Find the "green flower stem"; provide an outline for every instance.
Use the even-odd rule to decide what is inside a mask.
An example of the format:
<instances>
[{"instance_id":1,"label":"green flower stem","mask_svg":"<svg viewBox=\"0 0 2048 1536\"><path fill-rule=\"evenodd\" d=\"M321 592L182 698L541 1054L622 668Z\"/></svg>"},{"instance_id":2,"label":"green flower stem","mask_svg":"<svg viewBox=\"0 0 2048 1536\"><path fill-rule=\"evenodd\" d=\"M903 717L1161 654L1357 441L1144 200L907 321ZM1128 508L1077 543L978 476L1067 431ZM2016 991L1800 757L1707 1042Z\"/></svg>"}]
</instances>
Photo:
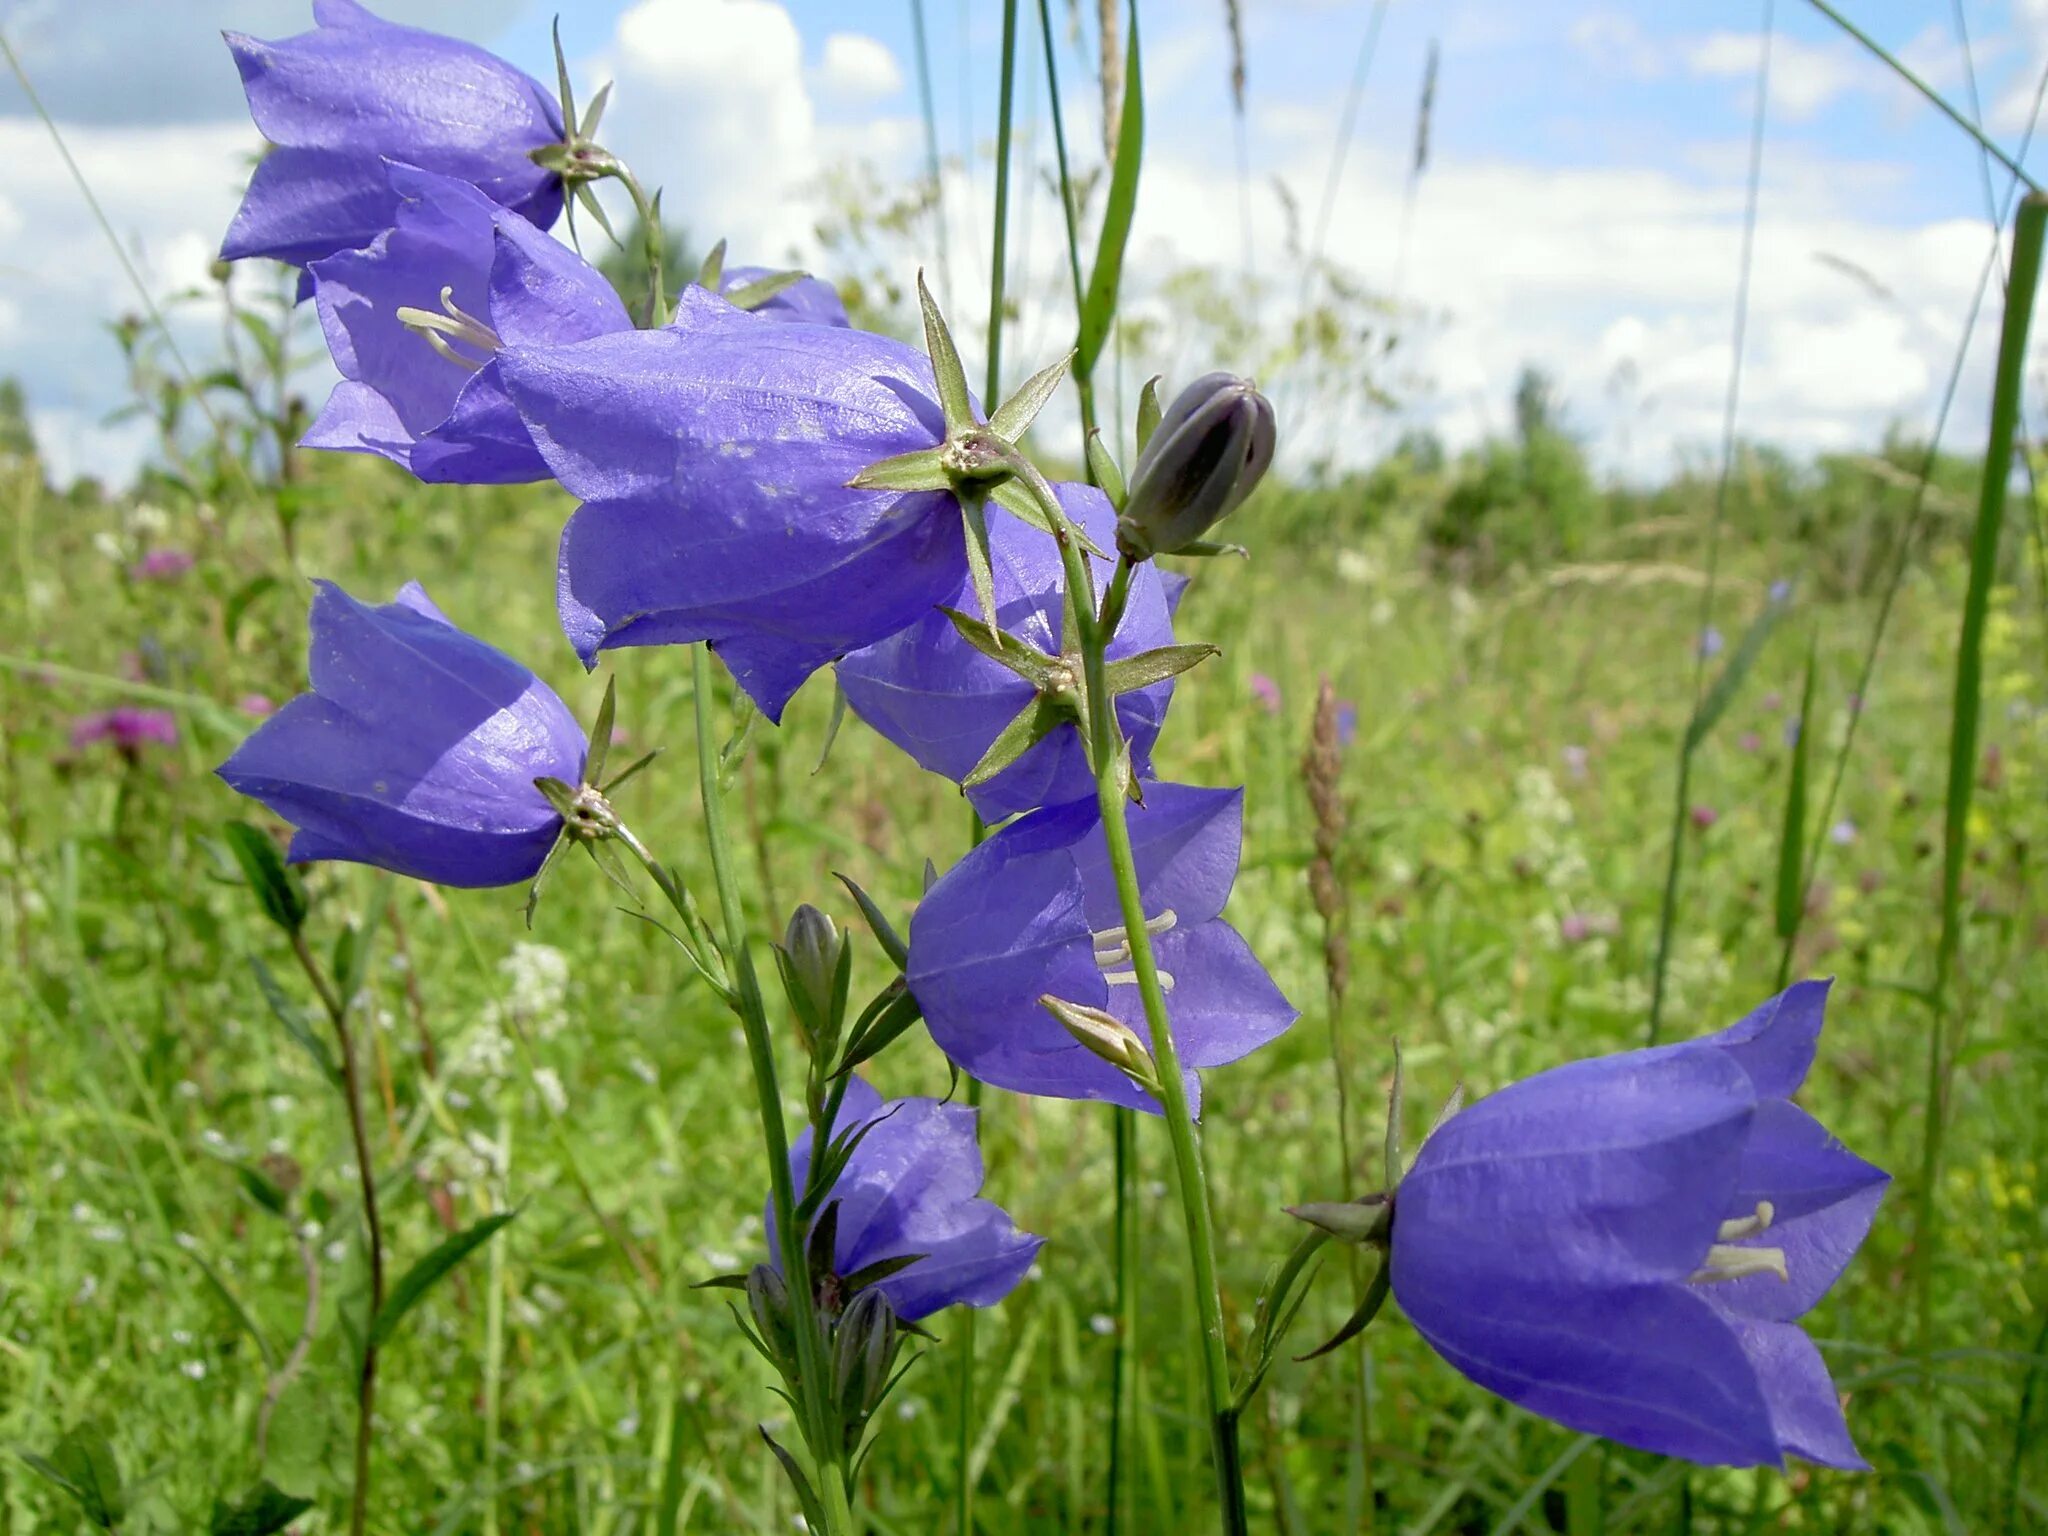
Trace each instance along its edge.
<instances>
[{"instance_id":1,"label":"green flower stem","mask_svg":"<svg viewBox=\"0 0 2048 1536\"><path fill-rule=\"evenodd\" d=\"M1189 1246L1198 1340L1223 1528L1227 1536L1248 1536L1238 1429L1217 1273L1215 1239L1197 1126L1191 1112L1147 924L1126 814L1125 745L1106 683L1106 647L1110 636L1094 607L1092 581L1084 558L1044 477L1020 455L1012 464L1054 523L1080 640L1084 669L1089 747L1106 847L1151 1039ZM1120 614L1134 567L1120 560L1105 594L1102 613Z\"/></svg>"},{"instance_id":2,"label":"green flower stem","mask_svg":"<svg viewBox=\"0 0 2048 1536\"><path fill-rule=\"evenodd\" d=\"M820 1394L823 1383L820 1336L804 1238L798 1226L788 1144L765 1005L752 961L724 807L711 719L712 677L706 645L691 645L693 693L700 789L706 838L725 932L725 957L754 1076L783 1271L796 1312L800 1410L816 1469L830 1536L849 1536L853 1529L838 1449L828 1432L831 1421ZM681 913L671 880L655 877Z\"/></svg>"},{"instance_id":3,"label":"green flower stem","mask_svg":"<svg viewBox=\"0 0 2048 1536\"><path fill-rule=\"evenodd\" d=\"M302 932L295 928L290 932L294 954L317 994L335 1032L341 1055L343 1088L358 1174L367 1238L369 1278L369 1317L373 1324L383 1307L385 1292L385 1251L374 1169L362 1102L360 1072L346 1003L321 969ZM362 1536L366 1529L370 1481L370 1460L379 1353L373 1328L366 1330L357 1381L357 1416L350 1513L350 1536Z\"/></svg>"}]
</instances>

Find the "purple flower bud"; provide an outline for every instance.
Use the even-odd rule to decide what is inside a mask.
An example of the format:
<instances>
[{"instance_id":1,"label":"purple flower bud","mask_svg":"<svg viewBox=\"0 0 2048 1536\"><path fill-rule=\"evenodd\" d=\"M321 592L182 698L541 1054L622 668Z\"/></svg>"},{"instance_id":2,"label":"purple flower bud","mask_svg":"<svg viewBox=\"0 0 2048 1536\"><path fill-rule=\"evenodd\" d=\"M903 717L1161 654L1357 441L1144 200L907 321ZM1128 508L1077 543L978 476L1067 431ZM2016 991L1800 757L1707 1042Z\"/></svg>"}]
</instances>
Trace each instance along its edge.
<instances>
[{"instance_id":1,"label":"purple flower bud","mask_svg":"<svg viewBox=\"0 0 2048 1536\"><path fill-rule=\"evenodd\" d=\"M459 179L394 164L387 169L396 201L393 225L362 248L314 261L308 269L321 326L342 379L302 442L308 447L381 454L430 482L507 483L546 479L549 471L501 383L499 348L555 346L632 328L632 321L609 281L573 251Z\"/></svg>"},{"instance_id":2,"label":"purple flower bud","mask_svg":"<svg viewBox=\"0 0 2048 1536\"><path fill-rule=\"evenodd\" d=\"M914 1322L950 1305L992 1306L1023 1280L1045 1239L1018 1230L1006 1212L978 1195L985 1173L977 1138L978 1110L922 1097L883 1101L874 1088L857 1076L851 1080L832 1129L834 1139L861 1125L869 1126L821 1207L838 1205L832 1273L842 1279L885 1259L917 1254L922 1258L874 1283L901 1319ZM794 1182L802 1190L809 1174L813 1137L807 1128L790 1150ZM778 1253L772 1209L767 1220L770 1253Z\"/></svg>"},{"instance_id":3,"label":"purple flower bud","mask_svg":"<svg viewBox=\"0 0 2048 1536\"><path fill-rule=\"evenodd\" d=\"M1135 466L1125 507L1119 521L1119 548L1136 560L1179 550L1197 541L1246 499L1272 464L1276 445L1276 423L1271 405L1249 381L1221 372L1206 375L1186 387L1167 408Z\"/></svg>"},{"instance_id":4,"label":"purple flower bud","mask_svg":"<svg viewBox=\"0 0 2048 1536\"><path fill-rule=\"evenodd\" d=\"M175 717L167 711L126 706L82 716L74 722L70 734L70 742L74 749L81 749L101 741L108 741L120 752L132 756L148 745L176 745L178 733Z\"/></svg>"},{"instance_id":5,"label":"purple flower bud","mask_svg":"<svg viewBox=\"0 0 2048 1536\"><path fill-rule=\"evenodd\" d=\"M379 19L353 0L314 0L315 30L270 43L232 32L226 34L257 126L273 146L258 166L221 249L225 259L265 256L298 265L368 244L395 221L399 198L384 174L387 160L458 178L541 230L553 225L563 206L563 181L530 159L532 151L563 141L566 132L552 94L524 73L474 45Z\"/></svg>"},{"instance_id":6,"label":"purple flower bud","mask_svg":"<svg viewBox=\"0 0 2048 1536\"><path fill-rule=\"evenodd\" d=\"M1443 1358L1482 1387L1573 1429L1710 1466L1780 1466L1788 1455L1850 1470L1863 1467L1820 1353L1796 1323L1830 1288L1865 1237L1889 1176L1847 1151L1821 1124L1791 1103L1817 1051L1828 982L1801 982L1722 1033L1689 1043L1577 1062L1512 1085L1451 1119L1427 1140L1396 1195L1391 1258L1392 1290L1414 1326Z\"/></svg>"},{"instance_id":7,"label":"purple flower bud","mask_svg":"<svg viewBox=\"0 0 2048 1536\"><path fill-rule=\"evenodd\" d=\"M163 581L173 580L189 572L194 564L194 557L187 551L171 548L151 549L130 570L131 577L138 580Z\"/></svg>"},{"instance_id":8,"label":"purple flower bud","mask_svg":"<svg viewBox=\"0 0 2048 1536\"><path fill-rule=\"evenodd\" d=\"M438 884L481 888L519 883L536 874L562 828L562 820L534 782L545 776L580 785L585 753L584 734L557 695L525 667L454 627L413 582L391 604L370 608L329 582L319 582L310 617L309 669L313 690L292 700L252 734L216 772L235 790L260 801L298 829L289 849L292 862L327 859L365 863Z\"/></svg>"},{"instance_id":9,"label":"purple flower bud","mask_svg":"<svg viewBox=\"0 0 2048 1536\"><path fill-rule=\"evenodd\" d=\"M1587 748L1580 744L1567 744L1561 748L1560 755L1569 775L1575 779L1583 779L1588 771L1589 753Z\"/></svg>"}]
</instances>

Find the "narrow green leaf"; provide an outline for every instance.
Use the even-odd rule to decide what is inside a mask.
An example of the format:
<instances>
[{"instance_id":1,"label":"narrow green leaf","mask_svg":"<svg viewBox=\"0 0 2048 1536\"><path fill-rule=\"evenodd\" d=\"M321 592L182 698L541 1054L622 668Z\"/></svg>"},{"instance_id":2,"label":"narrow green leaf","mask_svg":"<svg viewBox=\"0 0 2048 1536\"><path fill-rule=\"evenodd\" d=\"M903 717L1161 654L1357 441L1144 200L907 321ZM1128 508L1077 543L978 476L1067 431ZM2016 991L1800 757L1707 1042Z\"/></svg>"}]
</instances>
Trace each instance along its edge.
<instances>
[{"instance_id":1,"label":"narrow green leaf","mask_svg":"<svg viewBox=\"0 0 2048 1536\"><path fill-rule=\"evenodd\" d=\"M208 1529L208 1536L274 1536L288 1527L300 1516L313 1507L313 1501L286 1494L266 1480L258 1483L232 1505L216 1499Z\"/></svg>"},{"instance_id":2,"label":"narrow green leaf","mask_svg":"<svg viewBox=\"0 0 2048 1536\"><path fill-rule=\"evenodd\" d=\"M643 754L611 780L600 787L602 793L609 795L628 782L653 762L661 755L663 749L655 748Z\"/></svg>"},{"instance_id":3,"label":"narrow green leaf","mask_svg":"<svg viewBox=\"0 0 2048 1536\"><path fill-rule=\"evenodd\" d=\"M753 311L804 279L808 274L801 270L786 270L771 273L733 288L724 295L727 302L742 310Z\"/></svg>"},{"instance_id":4,"label":"narrow green leaf","mask_svg":"<svg viewBox=\"0 0 2048 1536\"><path fill-rule=\"evenodd\" d=\"M856 902L867 925L881 947L900 971L906 965L908 952L907 946L872 898L851 878L842 873L837 876Z\"/></svg>"},{"instance_id":5,"label":"narrow green leaf","mask_svg":"<svg viewBox=\"0 0 2048 1536\"><path fill-rule=\"evenodd\" d=\"M1783 603L1767 602L1745 631L1729 660L1707 691L1686 730L1687 750L1695 749L1703 742L1730 705L1785 611Z\"/></svg>"},{"instance_id":6,"label":"narrow green leaf","mask_svg":"<svg viewBox=\"0 0 2048 1536\"><path fill-rule=\"evenodd\" d=\"M984 499L977 495L961 495L960 502L967 563L971 584L982 616L989 630L995 631L998 623Z\"/></svg>"},{"instance_id":7,"label":"narrow green leaf","mask_svg":"<svg viewBox=\"0 0 2048 1536\"><path fill-rule=\"evenodd\" d=\"M79 1504L86 1517L102 1529L114 1530L128 1512L118 1462L106 1435L98 1424L87 1421L74 1426L60 1440L47 1459L24 1449L16 1452L26 1464L67 1493Z\"/></svg>"},{"instance_id":8,"label":"narrow green leaf","mask_svg":"<svg viewBox=\"0 0 2048 1536\"><path fill-rule=\"evenodd\" d=\"M489 1215L463 1231L451 1235L411 1267L400 1279L373 1320L369 1342L380 1345L390 1338L399 1323L438 1282L518 1215L516 1209Z\"/></svg>"},{"instance_id":9,"label":"narrow green leaf","mask_svg":"<svg viewBox=\"0 0 2048 1536\"><path fill-rule=\"evenodd\" d=\"M1154 374L1141 388L1137 409L1135 441L1138 454L1142 456L1149 444L1163 417L1163 410L1159 396L1160 376Z\"/></svg>"},{"instance_id":10,"label":"narrow green leaf","mask_svg":"<svg viewBox=\"0 0 2048 1536\"><path fill-rule=\"evenodd\" d=\"M849 1297L900 1272L930 1256L929 1254L910 1253L878 1260L842 1277L842 1291Z\"/></svg>"},{"instance_id":11,"label":"narrow green leaf","mask_svg":"<svg viewBox=\"0 0 2048 1536\"><path fill-rule=\"evenodd\" d=\"M822 1531L830 1529L823 1507L799 1464L792 1455L771 1436L765 1427L759 1427L759 1433L787 1474L796 1492L807 1530ZM836 1469L828 1467L825 1475L838 1475Z\"/></svg>"},{"instance_id":12,"label":"narrow green leaf","mask_svg":"<svg viewBox=\"0 0 2048 1536\"><path fill-rule=\"evenodd\" d=\"M1012 444L1018 443L1065 378L1075 355L1071 352L1032 375L991 416L988 425L996 434Z\"/></svg>"},{"instance_id":13,"label":"narrow green leaf","mask_svg":"<svg viewBox=\"0 0 2048 1536\"><path fill-rule=\"evenodd\" d=\"M946 322L919 271L917 289L927 347L948 435L964 431L975 425L963 366Z\"/></svg>"},{"instance_id":14,"label":"narrow green leaf","mask_svg":"<svg viewBox=\"0 0 2048 1536\"><path fill-rule=\"evenodd\" d=\"M926 491L948 489L951 482L941 464L941 449L934 447L892 456L866 466L847 482L848 488L868 490Z\"/></svg>"},{"instance_id":15,"label":"narrow green leaf","mask_svg":"<svg viewBox=\"0 0 2048 1536\"><path fill-rule=\"evenodd\" d=\"M838 735L848 712L848 700L835 668L832 675L833 687L833 701L824 739L821 745L818 760L812 771L813 778L825 768Z\"/></svg>"},{"instance_id":16,"label":"narrow green leaf","mask_svg":"<svg viewBox=\"0 0 2048 1536\"><path fill-rule=\"evenodd\" d=\"M1251 558L1249 549L1242 545L1209 541L1194 541L1176 548L1172 553L1176 557L1214 558L1227 555L1247 559Z\"/></svg>"},{"instance_id":17,"label":"narrow green leaf","mask_svg":"<svg viewBox=\"0 0 2048 1536\"><path fill-rule=\"evenodd\" d=\"M837 1077L872 1059L922 1018L921 1010L915 999L899 982L892 984L893 994L885 990L865 1012L848 1038L845 1053L831 1075Z\"/></svg>"},{"instance_id":18,"label":"narrow green leaf","mask_svg":"<svg viewBox=\"0 0 2048 1536\"><path fill-rule=\"evenodd\" d=\"M1132 0L1129 9L1125 89L1116 158L1086 296L1082 306L1075 369L1082 378L1091 378L1116 315L1123 264L1138 193L1145 123L1137 3Z\"/></svg>"},{"instance_id":19,"label":"narrow green leaf","mask_svg":"<svg viewBox=\"0 0 2048 1536\"><path fill-rule=\"evenodd\" d=\"M1207 660L1221 654L1220 648L1207 644L1180 644L1159 648L1106 664L1103 681L1113 698L1147 687L1179 675Z\"/></svg>"},{"instance_id":20,"label":"narrow green leaf","mask_svg":"<svg viewBox=\"0 0 2048 1536\"><path fill-rule=\"evenodd\" d=\"M999 629L993 629L979 617L943 605L940 610L951 621L960 637L983 655L1007 668L1037 688L1051 687L1055 677L1055 660L1022 640Z\"/></svg>"},{"instance_id":21,"label":"narrow green leaf","mask_svg":"<svg viewBox=\"0 0 2048 1536\"><path fill-rule=\"evenodd\" d=\"M308 907L302 890L268 835L247 822L237 820L226 823L223 830L231 852L265 916L289 933L296 932L302 926Z\"/></svg>"},{"instance_id":22,"label":"narrow green leaf","mask_svg":"<svg viewBox=\"0 0 2048 1536\"><path fill-rule=\"evenodd\" d=\"M699 285L715 293L722 279L727 250L727 241L721 237L703 259L697 281Z\"/></svg>"},{"instance_id":23,"label":"narrow green leaf","mask_svg":"<svg viewBox=\"0 0 2048 1536\"><path fill-rule=\"evenodd\" d=\"M1793 744L1777 871L1775 911L1777 936L1790 941L1797 933L1804 910L1805 827L1808 814L1809 762L1818 637L1817 630L1810 642L1803 685L1796 737Z\"/></svg>"},{"instance_id":24,"label":"narrow green leaf","mask_svg":"<svg viewBox=\"0 0 2048 1536\"><path fill-rule=\"evenodd\" d=\"M1391 1266L1387 1255L1382 1254L1373 1276L1358 1306L1334 1335L1322 1345L1304 1355L1296 1357L1298 1361L1312 1360L1332 1351L1359 1334L1373 1321L1382 1307L1390 1290Z\"/></svg>"},{"instance_id":25,"label":"narrow green leaf","mask_svg":"<svg viewBox=\"0 0 2048 1536\"><path fill-rule=\"evenodd\" d=\"M266 1002L291 1039L302 1049L327 1081L338 1089L342 1086L342 1075L324 1040L315 1033L306 1014L283 988L275 976L261 959L252 955L249 964Z\"/></svg>"},{"instance_id":26,"label":"narrow green leaf","mask_svg":"<svg viewBox=\"0 0 2048 1536\"><path fill-rule=\"evenodd\" d=\"M596 717L590 731L583 778L586 783L595 784L602 783L604 769L613 740L616 702L616 675L608 675L604 694Z\"/></svg>"},{"instance_id":27,"label":"narrow green leaf","mask_svg":"<svg viewBox=\"0 0 2048 1536\"><path fill-rule=\"evenodd\" d=\"M1073 714L1047 698L1035 698L1008 723L973 767L961 780L963 788L973 788L985 783L1012 765L1060 726L1072 722Z\"/></svg>"},{"instance_id":28,"label":"narrow green leaf","mask_svg":"<svg viewBox=\"0 0 2048 1536\"><path fill-rule=\"evenodd\" d=\"M1086 445L1087 461L1090 475L1096 485L1102 489L1110 501L1112 509L1120 513L1126 503L1128 494L1125 480L1119 467L1104 442L1099 428L1089 432Z\"/></svg>"}]
</instances>

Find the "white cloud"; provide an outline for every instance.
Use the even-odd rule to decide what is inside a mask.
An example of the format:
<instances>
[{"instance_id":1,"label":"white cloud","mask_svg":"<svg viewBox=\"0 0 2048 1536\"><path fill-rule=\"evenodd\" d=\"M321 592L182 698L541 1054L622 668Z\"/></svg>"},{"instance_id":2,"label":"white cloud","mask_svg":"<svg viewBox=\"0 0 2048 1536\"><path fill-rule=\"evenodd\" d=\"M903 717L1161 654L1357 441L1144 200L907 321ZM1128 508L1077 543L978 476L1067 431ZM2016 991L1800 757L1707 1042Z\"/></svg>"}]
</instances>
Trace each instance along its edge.
<instances>
[{"instance_id":1,"label":"white cloud","mask_svg":"<svg viewBox=\"0 0 2048 1536\"><path fill-rule=\"evenodd\" d=\"M1652 40L1635 18L1623 12L1595 11L1582 15L1571 25L1569 41L1600 70L1642 81L1658 80L1666 71L1665 50Z\"/></svg>"},{"instance_id":2,"label":"white cloud","mask_svg":"<svg viewBox=\"0 0 2048 1536\"><path fill-rule=\"evenodd\" d=\"M842 32L827 37L816 79L820 92L838 104L865 105L885 100L903 91L904 78L895 56L885 44L864 34Z\"/></svg>"},{"instance_id":3,"label":"white cloud","mask_svg":"<svg viewBox=\"0 0 2048 1536\"><path fill-rule=\"evenodd\" d=\"M1869 66L1844 44L1816 45L1780 34L1772 39L1770 54L1770 102L1773 109L1794 122L1808 119L1845 91L1864 82ZM1747 79L1756 75L1763 42L1759 34L1722 31L1698 38L1687 46L1686 63L1693 74L1706 77Z\"/></svg>"}]
</instances>

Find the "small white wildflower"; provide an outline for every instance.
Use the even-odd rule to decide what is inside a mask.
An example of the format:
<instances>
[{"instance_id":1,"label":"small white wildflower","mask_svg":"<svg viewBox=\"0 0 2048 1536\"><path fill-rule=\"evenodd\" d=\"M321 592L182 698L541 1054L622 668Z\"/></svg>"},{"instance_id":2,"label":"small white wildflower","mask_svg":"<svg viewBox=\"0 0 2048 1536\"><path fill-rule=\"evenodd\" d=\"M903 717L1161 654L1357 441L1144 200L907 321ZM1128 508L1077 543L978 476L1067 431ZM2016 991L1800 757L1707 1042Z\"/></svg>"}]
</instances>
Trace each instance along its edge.
<instances>
[{"instance_id":1,"label":"small white wildflower","mask_svg":"<svg viewBox=\"0 0 2048 1536\"><path fill-rule=\"evenodd\" d=\"M170 1336L174 1343L180 1346L190 1346L193 1337L189 1330L181 1329L174 1329Z\"/></svg>"},{"instance_id":2,"label":"small white wildflower","mask_svg":"<svg viewBox=\"0 0 2048 1536\"><path fill-rule=\"evenodd\" d=\"M266 1102L271 1112L278 1115L285 1115L296 1109L298 1101L295 1096L281 1093L269 1096Z\"/></svg>"},{"instance_id":3,"label":"small white wildflower","mask_svg":"<svg viewBox=\"0 0 2048 1536\"><path fill-rule=\"evenodd\" d=\"M73 1298L73 1305L86 1305L91 1303L97 1295L99 1284L98 1276L88 1271L82 1278Z\"/></svg>"},{"instance_id":4,"label":"small white wildflower","mask_svg":"<svg viewBox=\"0 0 2048 1536\"><path fill-rule=\"evenodd\" d=\"M1099 1336L1110 1336L1116 1331L1116 1320L1106 1313L1096 1313L1089 1319L1089 1326L1092 1332Z\"/></svg>"},{"instance_id":5,"label":"small white wildflower","mask_svg":"<svg viewBox=\"0 0 2048 1536\"><path fill-rule=\"evenodd\" d=\"M204 1361L198 1360L191 1360L183 1363L180 1368L183 1374L195 1382L203 1380L207 1374L207 1367Z\"/></svg>"},{"instance_id":6,"label":"small white wildflower","mask_svg":"<svg viewBox=\"0 0 2048 1536\"><path fill-rule=\"evenodd\" d=\"M98 1219L98 1213L94 1207L85 1201L78 1201L73 1204L70 1212L71 1218L74 1222L82 1225L92 1223Z\"/></svg>"},{"instance_id":7,"label":"small white wildflower","mask_svg":"<svg viewBox=\"0 0 2048 1536\"><path fill-rule=\"evenodd\" d=\"M44 1175L49 1182L55 1183L64 1179L68 1172L68 1166L64 1161L60 1160L50 1165Z\"/></svg>"},{"instance_id":8,"label":"small white wildflower","mask_svg":"<svg viewBox=\"0 0 2048 1536\"><path fill-rule=\"evenodd\" d=\"M174 1236L174 1241L178 1247L187 1252L196 1252L199 1247L199 1241L195 1235L186 1231L179 1231Z\"/></svg>"},{"instance_id":9,"label":"small white wildflower","mask_svg":"<svg viewBox=\"0 0 2048 1536\"><path fill-rule=\"evenodd\" d=\"M323 1251L327 1262L338 1265L345 1259L347 1252L347 1247L344 1241L337 1239L330 1242Z\"/></svg>"},{"instance_id":10,"label":"small white wildflower","mask_svg":"<svg viewBox=\"0 0 2048 1536\"><path fill-rule=\"evenodd\" d=\"M120 539L110 531L103 530L93 535L92 545L96 552L109 561L121 561L124 557L124 551Z\"/></svg>"},{"instance_id":11,"label":"small white wildflower","mask_svg":"<svg viewBox=\"0 0 2048 1536\"><path fill-rule=\"evenodd\" d=\"M637 1434L640 1427L640 1419L636 1413L628 1413L615 1422L614 1431L619 1436L629 1438Z\"/></svg>"},{"instance_id":12,"label":"small white wildflower","mask_svg":"<svg viewBox=\"0 0 2048 1536\"><path fill-rule=\"evenodd\" d=\"M89 1228L87 1235L94 1241L111 1244L125 1241L127 1236L126 1229L119 1225L111 1223L104 1223Z\"/></svg>"},{"instance_id":13,"label":"small white wildflower","mask_svg":"<svg viewBox=\"0 0 2048 1536\"><path fill-rule=\"evenodd\" d=\"M648 1086L658 1086L659 1078L654 1066L643 1058L636 1056L629 1059L626 1065L629 1072Z\"/></svg>"},{"instance_id":14,"label":"small white wildflower","mask_svg":"<svg viewBox=\"0 0 2048 1536\"><path fill-rule=\"evenodd\" d=\"M534 1084L542 1099L552 1113L559 1116L565 1113L568 1106L568 1095L559 1075L553 1068L541 1067L534 1072Z\"/></svg>"},{"instance_id":15,"label":"small white wildflower","mask_svg":"<svg viewBox=\"0 0 2048 1536\"><path fill-rule=\"evenodd\" d=\"M200 1086L194 1081L188 1078L179 1081L173 1089L175 1096L183 1100L197 1100L201 1094Z\"/></svg>"}]
</instances>

